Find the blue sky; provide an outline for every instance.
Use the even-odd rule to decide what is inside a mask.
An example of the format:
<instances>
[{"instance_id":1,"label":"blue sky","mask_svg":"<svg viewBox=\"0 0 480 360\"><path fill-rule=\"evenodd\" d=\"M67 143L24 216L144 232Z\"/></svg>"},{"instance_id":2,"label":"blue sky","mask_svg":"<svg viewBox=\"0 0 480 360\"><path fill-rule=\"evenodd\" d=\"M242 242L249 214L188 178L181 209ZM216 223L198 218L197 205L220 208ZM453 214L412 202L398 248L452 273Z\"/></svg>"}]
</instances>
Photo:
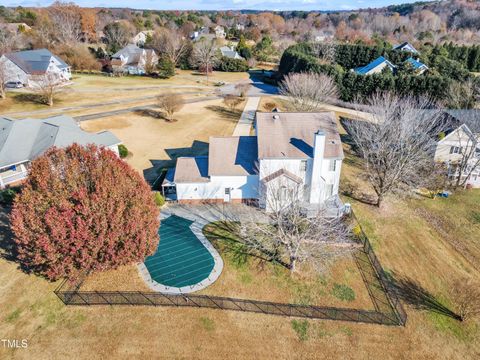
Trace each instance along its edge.
<instances>
[{"instance_id":1,"label":"blue sky","mask_svg":"<svg viewBox=\"0 0 480 360\"><path fill-rule=\"evenodd\" d=\"M412 2L415 0L307 0L171 0L169 1L163 0L76 0L75 3L82 6L93 7L128 7L140 9L179 10L188 9L211 10L241 9L270 10L343 10L350 9L382 7L388 5ZM52 3L52 0L0 0L0 5L11 6L46 6Z\"/></svg>"}]
</instances>

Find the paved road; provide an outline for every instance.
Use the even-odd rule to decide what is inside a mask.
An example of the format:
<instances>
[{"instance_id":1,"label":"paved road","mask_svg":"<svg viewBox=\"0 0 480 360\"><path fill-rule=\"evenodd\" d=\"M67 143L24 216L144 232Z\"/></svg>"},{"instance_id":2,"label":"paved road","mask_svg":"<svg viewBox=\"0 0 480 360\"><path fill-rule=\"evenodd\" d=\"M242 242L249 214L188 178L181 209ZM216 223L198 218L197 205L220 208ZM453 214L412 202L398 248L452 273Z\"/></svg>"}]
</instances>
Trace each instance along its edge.
<instances>
[{"instance_id":1,"label":"paved road","mask_svg":"<svg viewBox=\"0 0 480 360\"><path fill-rule=\"evenodd\" d=\"M249 97L245 105L244 110L233 132L233 136L249 136L250 132L260 100L260 97Z\"/></svg>"},{"instance_id":2,"label":"paved road","mask_svg":"<svg viewBox=\"0 0 480 360\"><path fill-rule=\"evenodd\" d=\"M136 106L123 109L101 112L93 114L79 116L75 116L74 119L80 122L83 121L92 120L112 116L143 110L150 110L156 108L156 104L148 104L146 105ZM187 99L185 102L186 104L199 102L217 99L221 98L220 94L215 96L213 96L191 99Z\"/></svg>"}]
</instances>

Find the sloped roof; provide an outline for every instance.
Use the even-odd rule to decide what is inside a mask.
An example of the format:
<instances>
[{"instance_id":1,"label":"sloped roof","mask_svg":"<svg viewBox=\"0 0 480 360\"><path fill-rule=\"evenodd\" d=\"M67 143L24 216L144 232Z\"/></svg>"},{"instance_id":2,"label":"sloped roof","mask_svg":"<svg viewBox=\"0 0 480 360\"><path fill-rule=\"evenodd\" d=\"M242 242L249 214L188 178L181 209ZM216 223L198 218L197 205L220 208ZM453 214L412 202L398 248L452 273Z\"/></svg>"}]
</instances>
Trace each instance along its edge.
<instances>
[{"instance_id":1,"label":"sloped roof","mask_svg":"<svg viewBox=\"0 0 480 360\"><path fill-rule=\"evenodd\" d=\"M145 49L141 48L134 44L129 44L111 56L113 60L118 59L122 57L127 58L127 62L126 65L136 65L139 63L144 51L146 55L152 54L152 56L156 56L155 50L149 49Z\"/></svg>"},{"instance_id":2,"label":"sloped roof","mask_svg":"<svg viewBox=\"0 0 480 360\"><path fill-rule=\"evenodd\" d=\"M115 135L107 131L98 133L89 133L82 130L76 123L74 119L68 116L61 115L46 119L41 120L37 119L31 119L15 120L3 117L0 117L0 168L34 159L42 154L52 146L61 147L65 147L75 143L80 145L95 144L101 146L110 146L121 143Z\"/></svg>"},{"instance_id":3,"label":"sloped roof","mask_svg":"<svg viewBox=\"0 0 480 360\"><path fill-rule=\"evenodd\" d=\"M208 174L208 156L198 156L196 157L182 157L178 158L174 175L174 183L192 183L207 182L209 181Z\"/></svg>"},{"instance_id":4,"label":"sloped roof","mask_svg":"<svg viewBox=\"0 0 480 360\"><path fill-rule=\"evenodd\" d=\"M238 53L238 52L227 46L224 46L220 48L220 49L222 56L233 59L243 59Z\"/></svg>"},{"instance_id":5,"label":"sloped roof","mask_svg":"<svg viewBox=\"0 0 480 360\"><path fill-rule=\"evenodd\" d=\"M313 157L314 136L319 129L326 133L326 139L324 155L325 158L343 158L343 150L334 112L306 113L288 113L284 112L268 113L263 113L257 112L256 117L256 126L258 137L258 159L272 158L293 159L307 159Z\"/></svg>"},{"instance_id":6,"label":"sloped roof","mask_svg":"<svg viewBox=\"0 0 480 360\"><path fill-rule=\"evenodd\" d=\"M377 67L383 63L387 63L388 67L395 68L395 66L389 61L382 56L380 56L368 64L362 67L355 68L354 71L359 74L364 75L366 74Z\"/></svg>"},{"instance_id":7,"label":"sloped roof","mask_svg":"<svg viewBox=\"0 0 480 360\"><path fill-rule=\"evenodd\" d=\"M40 49L36 50L21 51L7 54L5 54L6 57L24 71L25 73L35 75L40 75L45 74L50 64L52 57L56 59L60 64L57 66L62 69L69 67L63 60L56 56L46 49Z\"/></svg>"},{"instance_id":8,"label":"sloped roof","mask_svg":"<svg viewBox=\"0 0 480 360\"><path fill-rule=\"evenodd\" d=\"M428 66L423 63L422 62L411 57L410 57L405 61L411 64L414 69L420 69L424 68L428 69Z\"/></svg>"},{"instance_id":9,"label":"sloped roof","mask_svg":"<svg viewBox=\"0 0 480 360\"><path fill-rule=\"evenodd\" d=\"M413 45L408 42L403 42L403 43L396 45L393 48L393 50L406 50L415 53L419 53Z\"/></svg>"},{"instance_id":10,"label":"sloped roof","mask_svg":"<svg viewBox=\"0 0 480 360\"><path fill-rule=\"evenodd\" d=\"M234 137L210 137L209 154L208 175L213 176L238 176L253 175L257 174L257 168L256 164L258 157L257 137L253 136L238 136Z\"/></svg>"},{"instance_id":11,"label":"sloped roof","mask_svg":"<svg viewBox=\"0 0 480 360\"><path fill-rule=\"evenodd\" d=\"M261 180L262 182L267 183L281 176L284 176L299 184L303 183L303 179L296 175L283 168L280 169L266 176L262 179Z\"/></svg>"}]
</instances>

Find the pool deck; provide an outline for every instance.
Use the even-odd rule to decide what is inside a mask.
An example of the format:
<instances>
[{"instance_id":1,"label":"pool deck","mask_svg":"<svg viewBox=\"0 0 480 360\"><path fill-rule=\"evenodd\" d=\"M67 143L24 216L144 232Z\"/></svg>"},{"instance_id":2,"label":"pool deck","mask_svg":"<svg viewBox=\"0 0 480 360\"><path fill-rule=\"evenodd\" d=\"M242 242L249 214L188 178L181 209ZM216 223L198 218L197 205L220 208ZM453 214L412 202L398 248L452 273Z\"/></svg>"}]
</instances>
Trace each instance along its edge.
<instances>
[{"instance_id":1,"label":"pool deck","mask_svg":"<svg viewBox=\"0 0 480 360\"><path fill-rule=\"evenodd\" d=\"M160 293L173 294L185 294L201 290L215 282L221 274L224 265L221 257L218 252L203 234L202 230L204 226L211 222L202 217L191 214L188 217L183 214L179 216L194 222L189 226L192 232L210 253L214 260L214 266L208 277L200 282L194 285L179 287L166 286L157 282L151 278L151 276L145 264L143 263L138 264L138 269L141 276L149 287L151 289ZM162 220L168 218L175 213L167 210L162 212L160 217Z\"/></svg>"}]
</instances>

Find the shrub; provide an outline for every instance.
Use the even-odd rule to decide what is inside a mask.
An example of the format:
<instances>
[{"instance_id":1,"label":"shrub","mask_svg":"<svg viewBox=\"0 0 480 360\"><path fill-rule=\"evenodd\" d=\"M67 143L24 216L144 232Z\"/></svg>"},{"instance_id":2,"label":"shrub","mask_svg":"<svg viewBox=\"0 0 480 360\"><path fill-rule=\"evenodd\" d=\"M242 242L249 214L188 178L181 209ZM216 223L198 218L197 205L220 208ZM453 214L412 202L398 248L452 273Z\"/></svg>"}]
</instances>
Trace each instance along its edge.
<instances>
[{"instance_id":1,"label":"shrub","mask_svg":"<svg viewBox=\"0 0 480 360\"><path fill-rule=\"evenodd\" d=\"M355 300L355 294L353 290L349 286L341 284L334 284L333 288L332 289L332 294L337 298L343 301L351 301Z\"/></svg>"},{"instance_id":2,"label":"shrub","mask_svg":"<svg viewBox=\"0 0 480 360\"><path fill-rule=\"evenodd\" d=\"M4 205L10 205L13 203L14 199L18 192L18 189L8 188L9 189L4 189L0 191L0 203Z\"/></svg>"},{"instance_id":3,"label":"shrub","mask_svg":"<svg viewBox=\"0 0 480 360\"><path fill-rule=\"evenodd\" d=\"M159 59L158 68L158 73L160 78L164 78L165 79L173 77L175 74L175 65L169 58L163 57Z\"/></svg>"},{"instance_id":4,"label":"shrub","mask_svg":"<svg viewBox=\"0 0 480 360\"><path fill-rule=\"evenodd\" d=\"M299 340L304 341L308 340L308 332L310 324L307 320L292 320L291 323L293 329L296 333L299 339Z\"/></svg>"},{"instance_id":5,"label":"shrub","mask_svg":"<svg viewBox=\"0 0 480 360\"><path fill-rule=\"evenodd\" d=\"M159 207L162 207L165 203L165 199L159 191L155 192L154 197L155 204Z\"/></svg>"},{"instance_id":6,"label":"shrub","mask_svg":"<svg viewBox=\"0 0 480 360\"><path fill-rule=\"evenodd\" d=\"M158 244L159 211L152 197L150 188L140 174L119 158L110 150L91 145L84 147L75 144L63 149L53 148L32 162L29 176L20 194L16 196L10 218L18 257L24 267L51 280L55 280L63 277L74 278L84 271L101 271L139 262L155 252Z\"/></svg>"},{"instance_id":7,"label":"shrub","mask_svg":"<svg viewBox=\"0 0 480 360\"><path fill-rule=\"evenodd\" d=\"M118 147L119 154L122 159L127 157L129 153L129 152L126 146L122 144L121 143Z\"/></svg>"},{"instance_id":8,"label":"shrub","mask_svg":"<svg viewBox=\"0 0 480 360\"><path fill-rule=\"evenodd\" d=\"M227 72L244 72L249 70L249 68L248 64L245 60L239 59L233 59L226 57L221 57L216 66L216 70Z\"/></svg>"}]
</instances>

